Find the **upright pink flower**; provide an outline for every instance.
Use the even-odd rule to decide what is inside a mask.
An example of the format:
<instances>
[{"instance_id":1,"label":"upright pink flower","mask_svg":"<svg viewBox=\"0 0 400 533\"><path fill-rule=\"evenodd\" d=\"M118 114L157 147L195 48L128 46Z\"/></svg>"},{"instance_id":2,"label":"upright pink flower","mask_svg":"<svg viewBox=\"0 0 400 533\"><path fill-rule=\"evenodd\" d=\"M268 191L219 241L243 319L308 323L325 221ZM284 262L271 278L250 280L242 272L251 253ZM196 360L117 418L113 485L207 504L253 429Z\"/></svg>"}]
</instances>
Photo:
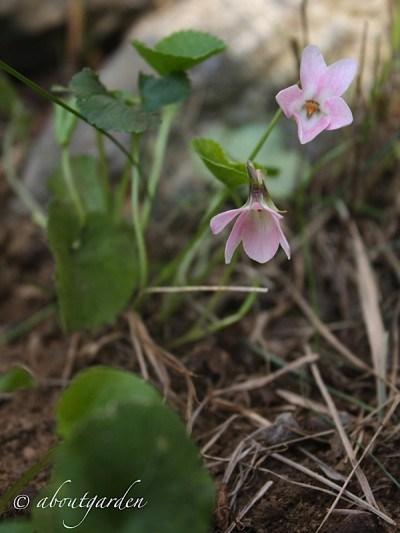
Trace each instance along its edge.
<instances>
[{"instance_id":1,"label":"upright pink flower","mask_svg":"<svg viewBox=\"0 0 400 533\"><path fill-rule=\"evenodd\" d=\"M299 140L303 144L312 140L320 133L325 130L334 130L351 124L353 120L352 112L347 104L341 97L348 88L353 80L357 69L357 62L352 59L343 59L327 66L318 47L311 45L305 48L302 55L300 69L300 76L301 88L297 85L293 85L279 92L276 96L277 101L287 118L294 117L297 123Z\"/></svg>"},{"instance_id":2,"label":"upright pink flower","mask_svg":"<svg viewBox=\"0 0 400 533\"><path fill-rule=\"evenodd\" d=\"M290 260L290 249L289 244L281 229L280 220L284 217L273 207L266 204L268 194L260 171L255 169L252 164L248 162L248 169L250 180L250 191L249 198L245 205L240 208L227 211L214 216L210 222L211 231L215 234L219 233L233 220L237 217L225 246L225 262L229 264L235 251L242 240L245 252L252 259L260 263L264 263L272 259L281 245L287 256Z\"/></svg>"}]
</instances>

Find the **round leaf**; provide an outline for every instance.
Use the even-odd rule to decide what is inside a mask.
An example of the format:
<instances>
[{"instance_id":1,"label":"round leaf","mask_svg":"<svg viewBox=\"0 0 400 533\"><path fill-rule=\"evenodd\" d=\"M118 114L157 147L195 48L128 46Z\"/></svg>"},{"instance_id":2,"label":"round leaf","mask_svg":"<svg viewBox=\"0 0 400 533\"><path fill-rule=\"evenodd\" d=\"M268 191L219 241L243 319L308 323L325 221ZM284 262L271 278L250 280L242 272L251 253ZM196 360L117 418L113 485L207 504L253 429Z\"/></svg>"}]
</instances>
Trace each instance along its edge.
<instances>
[{"instance_id":1,"label":"round leaf","mask_svg":"<svg viewBox=\"0 0 400 533\"><path fill-rule=\"evenodd\" d=\"M96 497L96 502L103 501L103 509L94 504L85 519L86 509L75 505L75 509L67 505L44 509L39 506L34 509L34 523L40 533L52 533L63 530L63 522L70 527L79 523L84 519L79 528L88 533L188 533L209 533L214 499L214 489L209 474L202 466L197 449L186 433L186 429L175 413L161 403L146 405L130 402L109 410L79 426L57 451L50 488L39 495L38 502L44 502L43 498L50 497L61 486L56 498L79 498L85 494L90 499ZM109 507L105 504L110 498L121 499L126 492L125 503L131 498L131 508L126 509L123 502L118 509L115 499Z\"/></svg>"},{"instance_id":2,"label":"round leaf","mask_svg":"<svg viewBox=\"0 0 400 533\"><path fill-rule=\"evenodd\" d=\"M79 373L62 395L57 408L57 430L62 437L67 438L72 432L74 428L85 420L102 410L106 411L113 408L115 404L131 400L138 404L146 405L161 401L161 397L155 389L133 374L125 371L103 367L94 367Z\"/></svg>"},{"instance_id":3,"label":"round leaf","mask_svg":"<svg viewBox=\"0 0 400 533\"><path fill-rule=\"evenodd\" d=\"M218 38L208 33L189 30L174 33L160 41L152 48L137 40L132 43L138 52L148 64L161 74L167 74L186 70L204 61L215 54L222 52L225 48L224 42Z\"/></svg>"}]
</instances>

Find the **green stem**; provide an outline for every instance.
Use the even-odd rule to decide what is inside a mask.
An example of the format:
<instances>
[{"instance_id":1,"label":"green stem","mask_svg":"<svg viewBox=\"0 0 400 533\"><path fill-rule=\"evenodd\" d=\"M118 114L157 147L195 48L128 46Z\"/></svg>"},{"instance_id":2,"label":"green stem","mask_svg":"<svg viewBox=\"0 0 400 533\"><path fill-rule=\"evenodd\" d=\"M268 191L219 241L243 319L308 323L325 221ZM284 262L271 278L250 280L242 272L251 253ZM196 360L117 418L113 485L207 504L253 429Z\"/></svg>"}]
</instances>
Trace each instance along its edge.
<instances>
[{"instance_id":1,"label":"green stem","mask_svg":"<svg viewBox=\"0 0 400 533\"><path fill-rule=\"evenodd\" d=\"M173 277L174 281L173 283L175 286L182 277L189 266L196 251L200 245L203 238L209 231L209 219L216 214L225 201L229 193L227 189L223 189L212 199L212 203L199 224L199 228L196 234L186 245L179 255L166 264L155 279L153 280L152 285L156 286L164 283L168 283Z\"/></svg>"},{"instance_id":2,"label":"green stem","mask_svg":"<svg viewBox=\"0 0 400 533\"><path fill-rule=\"evenodd\" d=\"M138 249L139 271L139 284L140 288L146 287L148 274L146 245L145 244L143 228L141 221L139 203L139 173L137 167L132 167L131 172L131 198L132 218ZM134 157L138 159L139 153L139 139L138 135L133 135L133 146L132 148Z\"/></svg>"},{"instance_id":3,"label":"green stem","mask_svg":"<svg viewBox=\"0 0 400 533\"><path fill-rule=\"evenodd\" d=\"M155 146L153 162L148 182L148 194L143 206L142 219L142 223L143 231L145 231L148 224L153 203L165 156L167 144L173 120L179 107L175 105L170 105L163 108L161 125L158 134Z\"/></svg>"},{"instance_id":4,"label":"green stem","mask_svg":"<svg viewBox=\"0 0 400 533\"><path fill-rule=\"evenodd\" d=\"M107 131L96 127L87 120L86 117L50 92L44 89L40 86L0 59L0 68L2 69L12 76L17 79L30 88L39 95L48 100L64 108L106 136L130 161L135 167L137 163L129 152L114 136Z\"/></svg>"},{"instance_id":5,"label":"green stem","mask_svg":"<svg viewBox=\"0 0 400 533\"><path fill-rule=\"evenodd\" d=\"M56 304L52 303L40 310L33 314L25 320L6 330L4 333L0 334L0 346L6 345L8 343L13 341L30 332L34 327L42 322L55 313L56 309Z\"/></svg>"},{"instance_id":6,"label":"green stem","mask_svg":"<svg viewBox=\"0 0 400 533\"><path fill-rule=\"evenodd\" d=\"M270 135L273 129L282 116L282 110L279 108L268 125L267 128L263 134L255 147L249 157L250 161L254 160L265 143Z\"/></svg>"},{"instance_id":7,"label":"green stem","mask_svg":"<svg viewBox=\"0 0 400 533\"><path fill-rule=\"evenodd\" d=\"M206 336L210 335L228 327L241 320L251 309L257 297L257 292L251 292L245 299L237 311L229 316L214 321L207 326L201 327L196 325L188 332L171 343L171 347L175 348L187 343L195 342Z\"/></svg>"},{"instance_id":8,"label":"green stem","mask_svg":"<svg viewBox=\"0 0 400 533\"><path fill-rule=\"evenodd\" d=\"M7 509L10 503L17 495L21 493L22 489L28 485L43 469L47 467L52 460L55 452L57 448L52 448L37 462L30 468L15 482L7 489L0 499L0 515L2 515Z\"/></svg>"},{"instance_id":9,"label":"green stem","mask_svg":"<svg viewBox=\"0 0 400 533\"><path fill-rule=\"evenodd\" d=\"M115 221L121 221L123 213L124 201L126 197L131 177L130 165L127 165L123 172L122 176L120 180L115 189L114 198L114 202L113 213Z\"/></svg>"},{"instance_id":10,"label":"green stem","mask_svg":"<svg viewBox=\"0 0 400 533\"><path fill-rule=\"evenodd\" d=\"M62 146L61 160L62 172L66 186L72 201L75 207L81 223L85 220L85 214L82 202L75 184L72 173L70 158L68 149L65 145L63 148Z\"/></svg>"},{"instance_id":11,"label":"green stem","mask_svg":"<svg viewBox=\"0 0 400 533\"><path fill-rule=\"evenodd\" d=\"M110 204L110 190L108 174L108 168L106 155L105 151L104 140L103 134L97 130L96 133L96 139L98 152L99 156L101 177L103 192L105 201L108 208Z\"/></svg>"},{"instance_id":12,"label":"green stem","mask_svg":"<svg viewBox=\"0 0 400 533\"><path fill-rule=\"evenodd\" d=\"M18 179L15 173L14 165L12 159L12 148L15 136L15 127L12 123L4 135L3 148L4 166L5 176L9 185L22 202L30 212L34 222L44 229L47 227L47 220L46 216L37 202L30 192Z\"/></svg>"}]
</instances>

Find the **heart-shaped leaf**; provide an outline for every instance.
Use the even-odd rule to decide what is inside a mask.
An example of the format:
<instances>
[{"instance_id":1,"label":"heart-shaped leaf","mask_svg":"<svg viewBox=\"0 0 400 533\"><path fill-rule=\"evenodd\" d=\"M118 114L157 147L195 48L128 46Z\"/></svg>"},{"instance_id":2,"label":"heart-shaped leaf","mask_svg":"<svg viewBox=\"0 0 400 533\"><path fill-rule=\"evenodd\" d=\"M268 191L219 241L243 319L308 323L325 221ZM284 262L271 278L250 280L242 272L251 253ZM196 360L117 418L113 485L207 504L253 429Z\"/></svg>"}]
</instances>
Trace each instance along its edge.
<instances>
[{"instance_id":1,"label":"heart-shaped leaf","mask_svg":"<svg viewBox=\"0 0 400 533\"><path fill-rule=\"evenodd\" d=\"M70 205L54 201L50 204L48 218L48 230L49 244L56 261L56 280L62 324L67 331L93 327L112 322L127 303L132 293L136 279L136 262L135 241L133 231L126 225L116 223L108 214L98 213L89 213L82 227Z\"/></svg>"},{"instance_id":2,"label":"heart-shaped leaf","mask_svg":"<svg viewBox=\"0 0 400 533\"><path fill-rule=\"evenodd\" d=\"M161 74L165 75L174 72L184 71L202 62L212 56L223 51L226 48L224 42L218 38L208 33L189 30L174 33L160 41L152 48L137 40L132 43L138 52L148 64Z\"/></svg>"},{"instance_id":3,"label":"heart-shaped leaf","mask_svg":"<svg viewBox=\"0 0 400 533\"><path fill-rule=\"evenodd\" d=\"M124 99L122 92L112 92L107 90L98 77L91 69L87 68L74 75L69 85L71 92L75 95L77 99L76 103L79 110L89 123L99 128L107 131L112 130L130 133L141 133L154 123L154 118L143 110Z\"/></svg>"}]
</instances>

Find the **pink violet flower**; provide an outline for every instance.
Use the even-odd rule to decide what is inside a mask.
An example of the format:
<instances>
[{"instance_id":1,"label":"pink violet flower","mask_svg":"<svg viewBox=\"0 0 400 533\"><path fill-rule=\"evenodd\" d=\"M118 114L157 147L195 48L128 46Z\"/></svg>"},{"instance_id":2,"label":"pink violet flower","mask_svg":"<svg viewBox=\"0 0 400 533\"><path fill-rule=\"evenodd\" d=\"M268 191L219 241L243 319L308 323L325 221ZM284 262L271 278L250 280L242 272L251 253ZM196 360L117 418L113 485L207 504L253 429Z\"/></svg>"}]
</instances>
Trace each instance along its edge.
<instances>
[{"instance_id":1,"label":"pink violet flower","mask_svg":"<svg viewBox=\"0 0 400 533\"><path fill-rule=\"evenodd\" d=\"M287 118L294 117L297 123L299 140L303 144L312 140L320 133L325 130L334 130L351 124L353 120L352 112L346 102L341 97L353 81L357 68L357 62L352 59L343 59L327 66L318 47L309 44L302 53L300 68L300 76L301 88L297 85L293 85L279 92L276 96L276 100Z\"/></svg>"},{"instance_id":2,"label":"pink violet flower","mask_svg":"<svg viewBox=\"0 0 400 533\"><path fill-rule=\"evenodd\" d=\"M241 241L248 257L260 263L265 263L274 257L280 245L290 260L290 247L281 227L280 222L283 217L275 208L267 204L268 196L260 169L256 170L251 163L248 163L248 171L250 179L250 191L249 198L245 205L240 208L223 212L213 217L210 222L211 231L215 234L220 233L232 220L236 219L231 232L226 243L225 252L225 262L229 264L236 249Z\"/></svg>"}]
</instances>

